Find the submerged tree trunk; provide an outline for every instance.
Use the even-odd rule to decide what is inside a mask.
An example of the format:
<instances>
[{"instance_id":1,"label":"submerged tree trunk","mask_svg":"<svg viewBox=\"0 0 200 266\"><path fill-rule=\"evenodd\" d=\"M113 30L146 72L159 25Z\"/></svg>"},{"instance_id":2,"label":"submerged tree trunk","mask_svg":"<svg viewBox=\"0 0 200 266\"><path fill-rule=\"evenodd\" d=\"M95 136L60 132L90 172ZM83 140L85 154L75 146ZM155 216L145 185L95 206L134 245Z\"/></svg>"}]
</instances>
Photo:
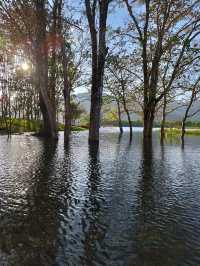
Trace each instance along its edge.
<instances>
[{"instance_id":1,"label":"submerged tree trunk","mask_svg":"<svg viewBox=\"0 0 200 266\"><path fill-rule=\"evenodd\" d=\"M184 140L186 131L185 126L186 128L186 123L189 113L190 109L192 105L193 99L192 101L192 96L189 104L186 109L182 122L181 133L181 138L183 146L184 144Z\"/></svg>"},{"instance_id":2,"label":"submerged tree trunk","mask_svg":"<svg viewBox=\"0 0 200 266\"><path fill-rule=\"evenodd\" d=\"M108 7L110 0L99 1L99 9L98 9L97 5L97 1L85 0L86 12L90 30L92 50L92 76L91 97L90 120L89 137L89 141L94 142L99 142L99 134L101 114L102 97L103 89L103 83L105 60L107 52L106 43L106 35ZM99 10L99 25L99 30L97 30L96 21L96 11ZM98 37L96 36L98 32Z\"/></svg>"},{"instance_id":3,"label":"submerged tree trunk","mask_svg":"<svg viewBox=\"0 0 200 266\"><path fill-rule=\"evenodd\" d=\"M117 101L117 106L118 114L118 118L120 133L122 134L123 133L123 129L121 117L121 110L119 101Z\"/></svg>"},{"instance_id":4,"label":"submerged tree trunk","mask_svg":"<svg viewBox=\"0 0 200 266\"><path fill-rule=\"evenodd\" d=\"M129 111L127 108L126 112L128 120L129 126L130 135L130 139L132 139L132 123Z\"/></svg>"},{"instance_id":5,"label":"submerged tree trunk","mask_svg":"<svg viewBox=\"0 0 200 266\"><path fill-rule=\"evenodd\" d=\"M165 92L164 97L163 110L162 114L161 129L160 135L161 139L161 144L164 140L165 136L165 130L166 114L167 100L167 96Z\"/></svg>"},{"instance_id":6,"label":"submerged tree trunk","mask_svg":"<svg viewBox=\"0 0 200 266\"><path fill-rule=\"evenodd\" d=\"M155 107L153 106L149 107L151 108L146 107L144 111L144 129L143 134L144 138L147 138L148 139L152 138L152 134L154 118L155 114Z\"/></svg>"},{"instance_id":7,"label":"submerged tree trunk","mask_svg":"<svg viewBox=\"0 0 200 266\"><path fill-rule=\"evenodd\" d=\"M37 87L39 91L39 96L40 106L43 117L43 124L44 122L42 133L45 137L49 137L55 139L57 138L57 130L55 113L48 94L48 47L45 45L46 41L46 23L47 17L46 19L45 1L37 0L35 2L37 20L36 31L36 65L35 63L36 71L36 79Z\"/></svg>"},{"instance_id":8,"label":"submerged tree trunk","mask_svg":"<svg viewBox=\"0 0 200 266\"><path fill-rule=\"evenodd\" d=\"M125 95L125 88L124 83L122 80L121 83L122 93L121 98L123 103L123 107L125 112L127 116L129 127L130 141L132 140L132 123L130 113L128 109Z\"/></svg>"},{"instance_id":9,"label":"submerged tree trunk","mask_svg":"<svg viewBox=\"0 0 200 266\"><path fill-rule=\"evenodd\" d=\"M94 84L92 85L91 94L91 103L90 114L90 118L89 137L89 141L94 141L98 142L99 140L99 133L101 117L101 101L102 95L101 90L98 85L99 84Z\"/></svg>"},{"instance_id":10,"label":"submerged tree trunk","mask_svg":"<svg viewBox=\"0 0 200 266\"><path fill-rule=\"evenodd\" d=\"M181 138L182 144L184 144L185 132L186 132L185 127L186 119L187 119L185 116L182 122L181 133Z\"/></svg>"},{"instance_id":11,"label":"submerged tree trunk","mask_svg":"<svg viewBox=\"0 0 200 266\"><path fill-rule=\"evenodd\" d=\"M197 82L195 84L194 88L193 88L189 103L186 109L182 122L182 126L181 135L182 145L184 145L184 140L186 129L185 131L185 126L188 116L189 118L189 113L195 98L197 93L197 91L195 90L198 83L198 79Z\"/></svg>"},{"instance_id":12,"label":"submerged tree trunk","mask_svg":"<svg viewBox=\"0 0 200 266\"><path fill-rule=\"evenodd\" d=\"M129 127L130 140L132 140L132 134L133 136L132 129L132 123L129 111L127 107L126 101L124 95L123 96L123 102L124 110L127 116Z\"/></svg>"}]
</instances>

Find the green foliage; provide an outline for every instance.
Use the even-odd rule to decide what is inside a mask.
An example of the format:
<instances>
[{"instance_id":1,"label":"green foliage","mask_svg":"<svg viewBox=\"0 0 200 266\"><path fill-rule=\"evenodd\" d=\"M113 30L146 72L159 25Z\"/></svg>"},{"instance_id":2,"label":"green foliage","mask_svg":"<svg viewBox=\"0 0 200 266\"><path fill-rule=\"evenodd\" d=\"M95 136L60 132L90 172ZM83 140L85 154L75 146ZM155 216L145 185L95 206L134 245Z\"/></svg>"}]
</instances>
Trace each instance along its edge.
<instances>
[{"instance_id":1,"label":"green foliage","mask_svg":"<svg viewBox=\"0 0 200 266\"><path fill-rule=\"evenodd\" d=\"M3 50L5 48L6 42L5 38L4 37L0 35L0 50Z\"/></svg>"}]
</instances>

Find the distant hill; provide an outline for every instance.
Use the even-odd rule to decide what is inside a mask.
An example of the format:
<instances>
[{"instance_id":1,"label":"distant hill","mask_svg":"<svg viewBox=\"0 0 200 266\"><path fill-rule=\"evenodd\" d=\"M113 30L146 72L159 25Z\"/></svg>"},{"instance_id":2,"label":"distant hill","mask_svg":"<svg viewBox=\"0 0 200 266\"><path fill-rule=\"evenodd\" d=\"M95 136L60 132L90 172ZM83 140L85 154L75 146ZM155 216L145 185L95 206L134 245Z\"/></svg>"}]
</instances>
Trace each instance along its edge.
<instances>
[{"instance_id":1,"label":"distant hill","mask_svg":"<svg viewBox=\"0 0 200 266\"><path fill-rule=\"evenodd\" d=\"M85 111L89 113L90 109L90 94L88 93L78 93L80 94L76 94L76 98L79 103L80 101L80 105L85 109Z\"/></svg>"},{"instance_id":2,"label":"distant hill","mask_svg":"<svg viewBox=\"0 0 200 266\"><path fill-rule=\"evenodd\" d=\"M90 94L88 93L78 93L80 94L76 94L76 97L78 101L79 101L81 106L85 109L88 114L90 110ZM167 120L172 121L181 121L185 111L185 107L180 107L173 112L168 114L167 116ZM196 110L200 109L200 102L196 102L193 107L191 111L191 112L195 112ZM198 113L193 117L190 119L193 121L200 121L200 113ZM134 113L132 115L131 113L132 119L133 120L140 120L141 118L140 116ZM177 107L178 106L178 102L172 104L171 109L173 109ZM111 109L112 107L114 108L116 107L114 103L111 103ZM126 119L126 117L127 116L123 115L122 119ZM158 119L159 121L159 118Z\"/></svg>"},{"instance_id":3,"label":"distant hill","mask_svg":"<svg viewBox=\"0 0 200 266\"><path fill-rule=\"evenodd\" d=\"M182 118L184 115L186 107L181 107L177 109L173 112L167 115L167 120L172 121L177 121L182 120ZM198 101L197 103L196 101L191 109L190 113L194 113L195 112L199 109L200 109L200 102ZM200 121L200 112L195 115L196 116L191 117L191 119L189 120L196 121ZM172 109L176 107L177 107L178 103L174 103L172 107Z\"/></svg>"}]
</instances>

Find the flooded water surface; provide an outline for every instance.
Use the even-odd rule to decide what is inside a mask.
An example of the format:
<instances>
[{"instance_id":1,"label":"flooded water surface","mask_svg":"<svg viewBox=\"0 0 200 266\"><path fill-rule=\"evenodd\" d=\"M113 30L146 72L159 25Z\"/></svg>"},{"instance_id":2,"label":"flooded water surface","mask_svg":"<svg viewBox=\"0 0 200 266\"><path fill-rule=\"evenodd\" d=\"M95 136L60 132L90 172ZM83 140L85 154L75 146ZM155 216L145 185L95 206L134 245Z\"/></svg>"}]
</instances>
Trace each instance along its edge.
<instances>
[{"instance_id":1,"label":"flooded water surface","mask_svg":"<svg viewBox=\"0 0 200 266\"><path fill-rule=\"evenodd\" d=\"M142 143L142 133L135 131L132 143L130 144L127 131L120 139L118 132L107 128L101 132L100 150L88 146L87 132L73 133L69 146L64 148L62 133L57 144L43 141L33 136L17 135L8 140L6 136L0 136L0 266L7 266L80 266L88 265L125 266L184 266L189 265L196 266L200 265L200 137L187 137L184 150L178 140L168 140L162 147L155 131L152 143Z\"/></svg>"}]
</instances>

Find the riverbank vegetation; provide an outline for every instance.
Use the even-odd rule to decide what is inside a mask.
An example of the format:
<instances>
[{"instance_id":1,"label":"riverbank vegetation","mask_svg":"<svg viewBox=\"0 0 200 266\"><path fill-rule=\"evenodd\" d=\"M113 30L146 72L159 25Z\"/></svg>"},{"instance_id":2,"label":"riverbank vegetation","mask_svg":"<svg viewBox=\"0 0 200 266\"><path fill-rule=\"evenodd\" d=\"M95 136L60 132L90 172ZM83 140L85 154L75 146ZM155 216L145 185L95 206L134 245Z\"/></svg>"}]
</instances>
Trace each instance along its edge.
<instances>
[{"instance_id":1,"label":"riverbank vegetation","mask_svg":"<svg viewBox=\"0 0 200 266\"><path fill-rule=\"evenodd\" d=\"M19 133L30 132L39 133L41 130L42 125L42 121L32 120L19 119L15 118L11 119L8 118L4 119L0 119L0 133L4 133L4 134L9 132L9 134L15 133ZM87 126L78 126L72 125L71 131L82 131L87 129ZM57 130L60 131L64 131L64 124L60 123L58 123L57 126L58 126Z\"/></svg>"},{"instance_id":2,"label":"riverbank vegetation","mask_svg":"<svg viewBox=\"0 0 200 266\"><path fill-rule=\"evenodd\" d=\"M181 129L182 121L166 121L165 124L165 128L174 128ZM200 129L200 122L188 121L186 123L186 128ZM111 126L118 127L118 120L103 120L102 124L104 125L102 126ZM133 120L135 121L131 121L132 128L133 127L143 127L143 121L141 120ZM161 128L161 121L154 121L154 123L153 127L156 128ZM126 120L122 120L121 122L123 127L129 127L129 122Z\"/></svg>"},{"instance_id":3,"label":"riverbank vegetation","mask_svg":"<svg viewBox=\"0 0 200 266\"><path fill-rule=\"evenodd\" d=\"M165 128L165 131L166 137L171 136L181 136L182 132L183 131L179 128ZM200 136L200 128L186 128L185 131L185 135L196 136Z\"/></svg>"}]
</instances>

